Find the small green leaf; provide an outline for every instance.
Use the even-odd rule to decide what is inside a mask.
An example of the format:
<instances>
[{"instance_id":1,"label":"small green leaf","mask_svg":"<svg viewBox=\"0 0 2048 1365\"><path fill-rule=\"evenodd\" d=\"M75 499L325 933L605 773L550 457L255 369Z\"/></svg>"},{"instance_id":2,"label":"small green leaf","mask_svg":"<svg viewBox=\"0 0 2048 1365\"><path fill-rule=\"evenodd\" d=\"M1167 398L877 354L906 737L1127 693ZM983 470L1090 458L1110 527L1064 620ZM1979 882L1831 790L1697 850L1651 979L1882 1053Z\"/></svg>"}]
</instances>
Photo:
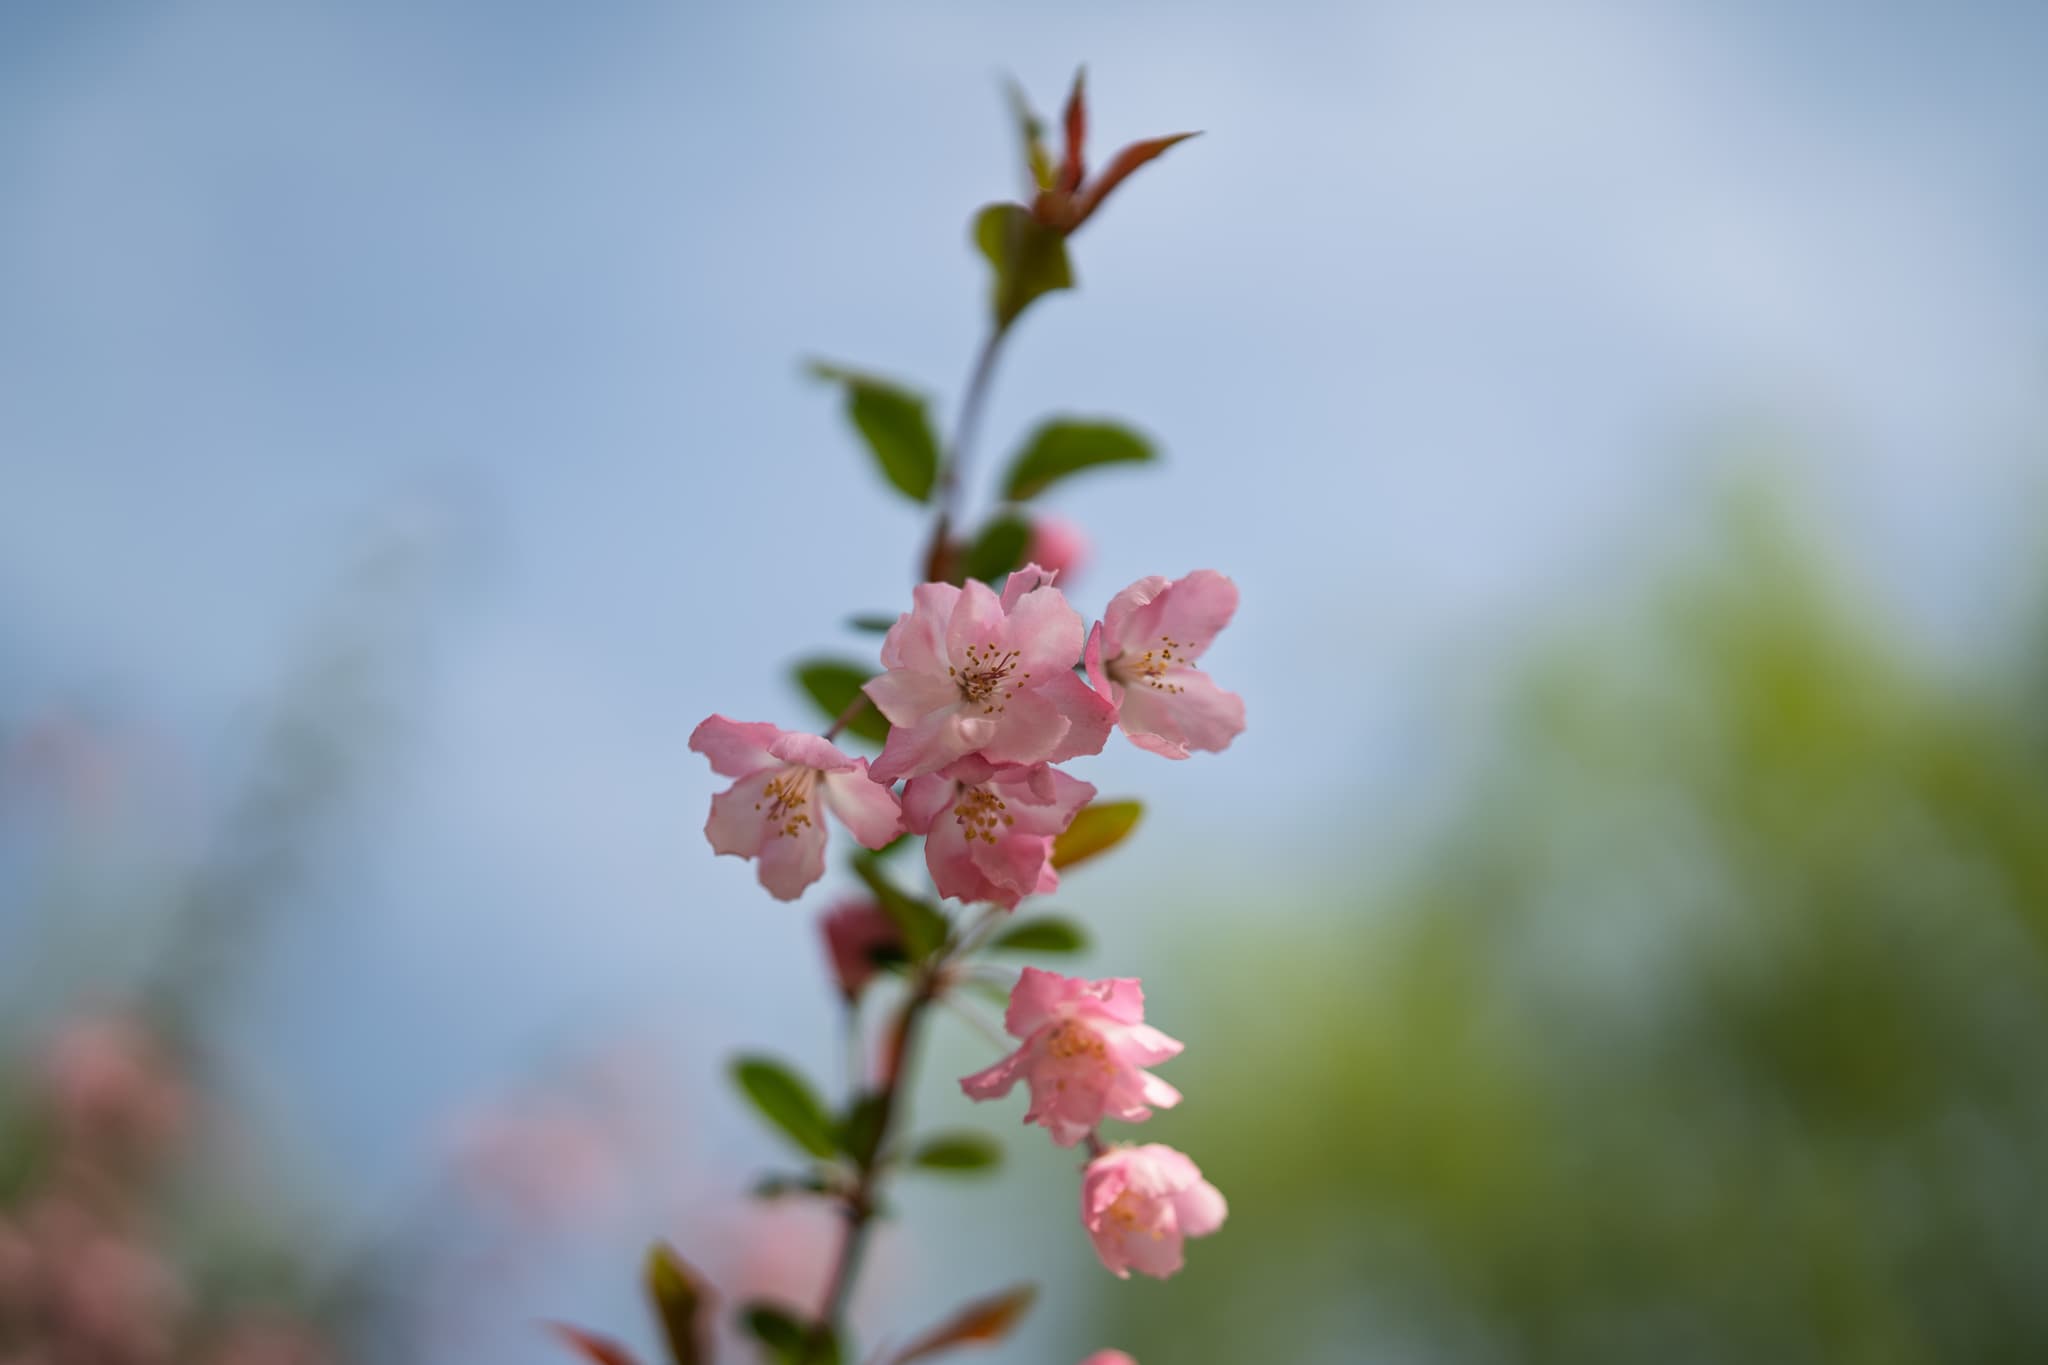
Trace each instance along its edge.
<instances>
[{"instance_id":1,"label":"small green leaf","mask_svg":"<svg viewBox=\"0 0 2048 1365\"><path fill-rule=\"evenodd\" d=\"M762 1177L752 1186L750 1193L755 1198L770 1200L801 1193L814 1194L830 1193L833 1188L816 1174L773 1173Z\"/></svg>"},{"instance_id":2,"label":"small green leaf","mask_svg":"<svg viewBox=\"0 0 2048 1365\"><path fill-rule=\"evenodd\" d=\"M851 661L819 658L799 662L793 669L792 676L796 683L815 703L823 714L835 721L858 699L864 700L862 686L879 672L875 668ZM885 743L890 728L886 718L870 703L864 703L845 727L848 732L877 743Z\"/></svg>"},{"instance_id":3,"label":"small green leaf","mask_svg":"<svg viewBox=\"0 0 2048 1365\"><path fill-rule=\"evenodd\" d=\"M853 629L865 633L884 634L896 624L899 618L891 615L877 613L873 614L859 614L849 618L846 624Z\"/></svg>"},{"instance_id":4,"label":"small green leaf","mask_svg":"<svg viewBox=\"0 0 2048 1365\"><path fill-rule=\"evenodd\" d=\"M645 1282L656 1307L673 1365L704 1365L710 1358L702 1320L707 1298L702 1281L667 1244L657 1243L648 1253L645 1270Z\"/></svg>"},{"instance_id":5,"label":"small green leaf","mask_svg":"<svg viewBox=\"0 0 2048 1365\"><path fill-rule=\"evenodd\" d=\"M1055 839L1050 860L1055 868L1064 868L1101 854L1124 840L1134 829L1142 813L1142 803L1136 801L1095 802L1079 811L1066 831Z\"/></svg>"},{"instance_id":6,"label":"small green leaf","mask_svg":"<svg viewBox=\"0 0 2048 1365\"><path fill-rule=\"evenodd\" d=\"M1010 202L986 205L974 219L973 238L992 268L991 306L998 328L1007 328L1032 301L1047 293L1073 287L1074 281L1062 234L1038 222L1025 207Z\"/></svg>"},{"instance_id":7,"label":"small green leaf","mask_svg":"<svg viewBox=\"0 0 2048 1365\"><path fill-rule=\"evenodd\" d=\"M1084 951L1089 941L1079 926L1068 920L1054 917L1039 917L1020 921L990 942L990 950L1041 953L1071 953Z\"/></svg>"},{"instance_id":8,"label":"small green leaf","mask_svg":"<svg viewBox=\"0 0 2048 1365\"><path fill-rule=\"evenodd\" d=\"M1031 535L1031 525L1021 517L1009 515L996 518L987 524L967 552L965 570L967 576L998 587L1005 576L1023 566Z\"/></svg>"},{"instance_id":9,"label":"small green leaf","mask_svg":"<svg viewBox=\"0 0 2048 1365\"><path fill-rule=\"evenodd\" d=\"M911 1164L926 1169L950 1172L970 1172L991 1170L1002 1162L1002 1148L992 1139L976 1133L953 1133L930 1138L921 1143L910 1157Z\"/></svg>"},{"instance_id":10,"label":"small green leaf","mask_svg":"<svg viewBox=\"0 0 2048 1365\"><path fill-rule=\"evenodd\" d=\"M873 1160L881 1140L886 1107L885 1097L879 1092L866 1093L854 1101L839 1128L839 1142L842 1150L859 1165L865 1166Z\"/></svg>"},{"instance_id":11,"label":"small green leaf","mask_svg":"<svg viewBox=\"0 0 2048 1365\"><path fill-rule=\"evenodd\" d=\"M775 1126L813 1156L827 1159L836 1153L836 1128L811 1087L798 1075L773 1059L752 1056L739 1058L732 1067L732 1077L756 1108Z\"/></svg>"},{"instance_id":12,"label":"small green leaf","mask_svg":"<svg viewBox=\"0 0 2048 1365\"><path fill-rule=\"evenodd\" d=\"M814 1345L813 1329L787 1308L765 1301L754 1301L742 1306L738 1316L739 1325L771 1352L778 1365L840 1365L841 1351L835 1335L827 1327Z\"/></svg>"},{"instance_id":13,"label":"small green leaf","mask_svg":"<svg viewBox=\"0 0 2048 1365\"><path fill-rule=\"evenodd\" d=\"M859 432L887 480L905 495L920 503L930 500L940 463L939 444L931 426L924 397L889 381L824 363L811 365L813 375L845 387L847 417Z\"/></svg>"},{"instance_id":14,"label":"small green leaf","mask_svg":"<svg viewBox=\"0 0 2048 1365\"><path fill-rule=\"evenodd\" d=\"M1126 427L1114 423L1056 419L1041 425L1014 459L1004 482L1004 497L1012 502L1032 499L1055 482L1083 470L1103 465L1149 463L1157 457L1149 439Z\"/></svg>"},{"instance_id":15,"label":"small green leaf","mask_svg":"<svg viewBox=\"0 0 2048 1365\"><path fill-rule=\"evenodd\" d=\"M921 961L944 944L951 928L945 916L932 904L903 892L888 878L873 855L862 852L852 859L853 871L875 896L884 911L897 926L912 961Z\"/></svg>"},{"instance_id":16,"label":"small green leaf","mask_svg":"<svg viewBox=\"0 0 2048 1365\"><path fill-rule=\"evenodd\" d=\"M972 1343L987 1344L1001 1341L1029 1309L1036 1296L1036 1287L1027 1283L966 1305L951 1318L915 1340L894 1358L894 1365L906 1365L910 1362L944 1352L954 1346Z\"/></svg>"}]
</instances>

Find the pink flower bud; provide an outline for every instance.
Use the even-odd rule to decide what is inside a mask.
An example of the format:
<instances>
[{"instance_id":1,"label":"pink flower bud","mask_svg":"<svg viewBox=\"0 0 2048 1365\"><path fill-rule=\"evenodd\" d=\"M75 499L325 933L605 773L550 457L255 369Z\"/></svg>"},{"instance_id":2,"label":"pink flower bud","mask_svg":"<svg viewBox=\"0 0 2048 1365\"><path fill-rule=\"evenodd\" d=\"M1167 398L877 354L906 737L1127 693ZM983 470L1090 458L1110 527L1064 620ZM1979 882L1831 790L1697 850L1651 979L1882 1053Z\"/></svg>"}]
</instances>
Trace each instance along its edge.
<instances>
[{"instance_id":1,"label":"pink flower bud","mask_svg":"<svg viewBox=\"0 0 2048 1365\"><path fill-rule=\"evenodd\" d=\"M1082 1222L1104 1266L1123 1279L1133 1270L1164 1280L1183 1266L1183 1239L1208 1235L1220 1227L1228 1212L1224 1198L1187 1156L1163 1144L1112 1147L1089 1163L1083 1177L1081 1204Z\"/></svg>"},{"instance_id":2,"label":"pink flower bud","mask_svg":"<svg viewBox=\"0 0 2048 1365\"><path fill-rule=\"evenodd\" d=\"M1047 516L1034 518L1031 523L1026 560L1061 580L1070 580L1090 558L1090 545L1080 528L1072 522L1056 517Z\"/></svg>"},{"instance_id":3,"label":"pink flower bud","mask_svg":"<svg viewBox=\"0 0 2048 1365\"><path fill-rule=\"evenodd\" d=\"M905 949L900 930L879 904L871 900L852 900L839 903L820 918L820 927L832 972L844 998L851 1004L878 972L877 958L883 955L901 956Z\"/></svg>"},{"instance_id":4,"label":"pink flower bud","mask_svg":"<svg viewBox=\"0 0 2048 1365\"><path fill-rule=\"evenodd\" d=\"M1180 1092L1143 1069L1181 1053L1182 1044L1143 1022L1143 991L1137 979L1080 980L1026 966L1011 996L1005 1027L1024 1044L996 1065L960 1081L968 1097L985 1101L1006 1095L1021 1078L1032 1095L1024 1122L1044 1125L1058 1146L1074 1146L1108 1118L1134 1123L1150 1118L1154 1108L1168 1108L1180 1103Z\"/></svg>"}]
</instances>

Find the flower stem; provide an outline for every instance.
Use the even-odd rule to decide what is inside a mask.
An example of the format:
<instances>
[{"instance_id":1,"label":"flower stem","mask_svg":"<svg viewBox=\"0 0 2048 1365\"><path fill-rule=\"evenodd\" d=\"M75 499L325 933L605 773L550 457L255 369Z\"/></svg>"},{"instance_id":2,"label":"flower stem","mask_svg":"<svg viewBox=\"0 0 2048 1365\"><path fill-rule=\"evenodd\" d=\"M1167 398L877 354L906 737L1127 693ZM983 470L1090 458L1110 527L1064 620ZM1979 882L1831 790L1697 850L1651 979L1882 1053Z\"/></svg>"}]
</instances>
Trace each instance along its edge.
<instances>
[{"instance_id":1,"label":"flower stem","mask_svg":"<svg viewBox=\"0 0 2048 1365\"><path fill-rule=\"evenodd\" d=\"M977 353L961 403L955 427L938 475L936 513L924 565L924 581L954 582L958 569L950 535L957 517L959 494L963 474L1008 327L1000 323L992 328Z\"/></svg>"}]
</instances>

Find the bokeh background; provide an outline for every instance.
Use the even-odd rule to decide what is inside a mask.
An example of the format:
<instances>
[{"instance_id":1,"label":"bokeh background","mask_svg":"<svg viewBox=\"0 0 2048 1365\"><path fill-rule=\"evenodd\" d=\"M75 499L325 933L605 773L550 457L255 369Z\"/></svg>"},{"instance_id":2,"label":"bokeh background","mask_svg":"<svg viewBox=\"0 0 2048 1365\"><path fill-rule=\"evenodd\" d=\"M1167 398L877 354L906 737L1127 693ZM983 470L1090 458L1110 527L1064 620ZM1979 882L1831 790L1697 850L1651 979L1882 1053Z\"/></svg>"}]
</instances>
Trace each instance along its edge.
<instances>
[{"instance_id":1,"label":"bokeh background","mask_svg":"<svg viewBox=\"0 0 2048 1365\"><path fill-rule=\"evenodd\" d=\"M1208 133L1136 177L1075 242L1081 292L1041 302L1016 335L984 427L984 470L1045 412L1115 413L1160 439L1163 467L1074 481L1052 501L1094 547L1071 589L1087 611L1140 574L1223 568L1244 605L1209 661L1252 718L1229 753L1171 766L1117 744L1083 775L1150 808L1133 844L1071 877L1058 905L1094 929L1091 974L1142 973L1188 1101L1144 1134L1191 1150L1232 1199L1232 1222L1169 1284L1111 1282L1075 1226L1070 1160L1020 1132L1000 1181L908 1189L858 1304L872 1339L1022 1276L1047 1287L1036 1316L991 1362L1067 1362L1102 1344L1161 1362L2016 1361L2048 1356L2048 503L2047 12L2025 4L616 4L6 0L0 25L0 1300L37 1255L78 1271L60 1291L105 1361L166 1358L137 1321L184 1334L174 1360L564 1360L534 1323L562 1317L651 1341L633 1275L647 1241L666 1236L725 1287L814 1296L827 1221L741 1193L778 1154L721 1080L731 1050L765 1046L830 1077L840 1052L812 922L833 889L779 906L698 833L713 780L683 742L704 714L806 719L784 673L797 656L872 647L843 618L902 606L923 522L868 469L802 360L823 355L957 393L984 306L968 215L1017 187L1003 76L1051 103L1086 60L1100 146L1193 126ZM989 1047L955 1028L931 1056L923 1120L1011 1127L948 1092Z\"/></svg>"}]
</instances>

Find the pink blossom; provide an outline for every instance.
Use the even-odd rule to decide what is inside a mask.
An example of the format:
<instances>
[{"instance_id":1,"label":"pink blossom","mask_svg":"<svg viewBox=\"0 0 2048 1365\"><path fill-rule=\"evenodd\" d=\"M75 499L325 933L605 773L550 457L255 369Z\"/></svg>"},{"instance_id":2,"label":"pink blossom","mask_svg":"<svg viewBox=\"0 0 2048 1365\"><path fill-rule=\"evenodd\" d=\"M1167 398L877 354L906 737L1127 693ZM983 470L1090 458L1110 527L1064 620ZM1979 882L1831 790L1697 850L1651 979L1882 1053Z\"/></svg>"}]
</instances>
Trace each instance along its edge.
<instances>
[{"instance_id":1,"label":"pink blossom","mask_svg":"<svg viewBox=\"0 0 2048 1365\"><path fill-rule=\"evenodd\" d=\"M989 901L1012 909L1025 895L1050 893L1059 880L1050 860L1054 838L1069 826L1076 812L1096 796L1094 787L1047 765L997 765L970 755L940 772L912 778L904 790L903 813L913 832L926 835L926 863L940 895L969 902Z\"/></svg>"},{"instance_id":2,"label":"pink blossom","mask_svg":"<svg viewBox=\"0 0 2048 1365\"><path fill-rule=\"evenodd\" d=\"M900 957L905 949L899 927L874 900L855 899L837 904L820 918L820 928L835 979L845 1000L852 1003L878 971L877 955L892 953Z\"/></svg>"},{"instance_id":3,"label":"pink blossom","mask_svg":"<svg viewBox=\"0 0 2048 1365\"><path fill-rule=\"evenodd\" d=\"M111 1150L126 1155L146 1155L160 1150L181 1135L189 1119L190 1097L155 1038L141 1021L124 1013L80 1016L65 1024L41 1057L42 1074L54 1113L70 1139L98 1150Z\"/></svg>"},{"instance_id":4,"label":"pink blossom","mask_svg":"<svg viewBox=\"0 0 2048 1365\"><path fill-rule=\"evenodd\" d=\"M1034 565L1011 575L1000 598L985 584L924 583L914 590L914 607L887 632L880 656L886 672L865 684L865 692L894 728L870 775L881 783L933 773L972 753L995 763L1034 764L1101 752L1114 716L1113 708L1073 673L1085 640L1085 624L1052 582L1053 575Z\"/></svg>"},{"instance_id":5,"label":"pink blossom","mask_svg":"<svg viewBox=\"0 0 2048 1365\"><path fill-rule=\"evenodd\" d=\"M1032 1094L1024 1122L1042 1124L1059 1146L1073 1146L1108 1118L1134 1123L1150 1118L1154 1107L1171 1108L1182 1099L1178 1090L1143 1069L1179 1055L1184 1045L1143 1022L1143 995L1140 982L1132 977L1089 982L1026 966L1011 996L1005 1023L1010 1034L1024 1041L1019 1049L990 1068L962 1079L961 1086L970 1099L987 1100L1006 1096L1020 1078Z\"/></svg>"},{"instance_id":6,"label":"pink blossom","mask_svg":"<svg viewBox=\"0 0 2048 1365\"><path fill-rule=\"evenodd\" d=\"M1071 578L1090 557L1090 546L1084 534L1076 524L1060 518L1047 516L1034 518L1030 524L1030 536L1027 548L1027 560L1056 577Z\"/></svg>"},{"instance_id":7,"label":"pink blossom","mask_svg":"<svg viewBox=\"0 0 2048 1365\"><path fill-rule=\"evenodd\" d=\"M1092 1354L1080 1363L1080 1365L1136 1365L1135 1360L1125 1352L1114 1350L1102 1350Z\"/></svg>"},{"instance_id":8,"label":"pink blossom","mask_svg":"<svg viewBox=\"0 0 2048 1365\"><path fill-rule=\"evenodd\" d=\"M1145 577L1116 595L1086 643L1086 668L1097 692L1118 707L1118 725L1138 747L1174 759L1188 758L1190 750L1221 751L1245 728L1243 699L1221 689L1194 665L1235 612L1239 595L1232 580L1212 570L1199 570L1173 582L1159 576Z\"/></svg>"},{"instance_id":9,"label":"pink blossom","mask_svg":"<svg viewBox=\"0 0 2048 1365\"><path fill-rule=\"evenodd\" d=\"M1083 1176L1081 1206L1083 1224L1104 1266L1123 1279L1133 1270L1163 1280L1183 1267L1183 1239L1208 1235L1220 1227L1228 1211L1224 1198L1187 1156L1163 1144L1112 1147L1090 1162Z\"/></svg>"},{"instance_id":10,"label":"pink blossom","mask_svg":"<svg viewBox=\"0 0 2048 1365\"><path fill-rule=\"evenodd\" d=\"M765 723L737 722L716 714L697 726L688 747L707 756L715 772L740 780L713 799L705 833L716 853L759 859L760 883L778 899L793 900L824 874L826 838L822 813L812 799L817 795L863 846L879 849L903 832L899 801L888 787L869 780L867 760L848 757L828 741L815 735L784 731Z\"/></svg>"}]
</instances>

